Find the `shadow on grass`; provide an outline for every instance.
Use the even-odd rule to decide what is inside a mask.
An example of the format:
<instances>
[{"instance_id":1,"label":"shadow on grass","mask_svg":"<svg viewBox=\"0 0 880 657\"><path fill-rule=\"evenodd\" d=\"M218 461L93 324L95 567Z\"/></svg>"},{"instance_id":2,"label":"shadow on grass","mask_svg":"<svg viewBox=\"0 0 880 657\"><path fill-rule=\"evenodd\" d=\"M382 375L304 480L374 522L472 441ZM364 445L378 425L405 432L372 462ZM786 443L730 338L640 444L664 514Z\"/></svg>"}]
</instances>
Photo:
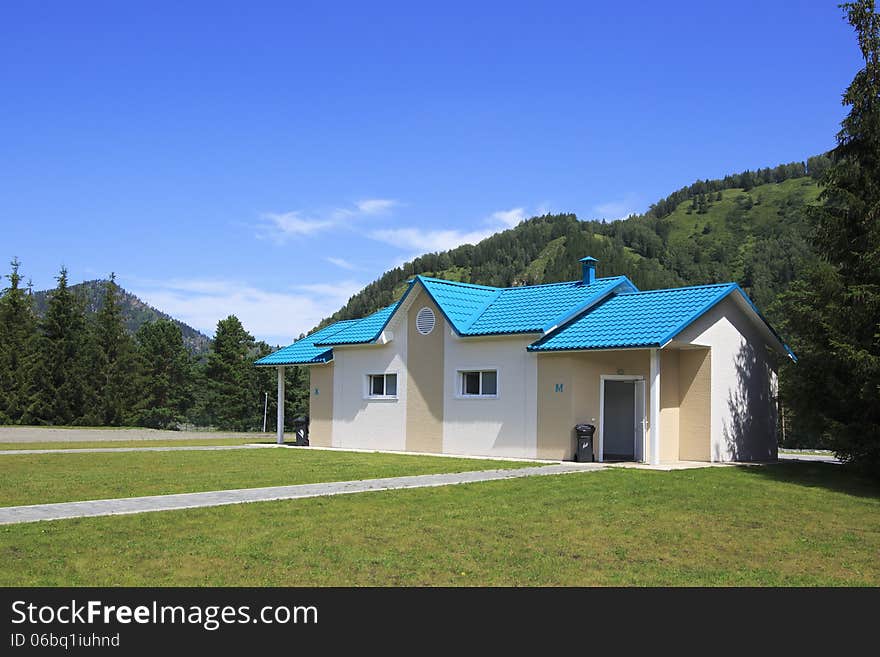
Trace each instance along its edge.
<instances>
[{"instance_id":1,"label":"shadow on grass","mask_svg":"<svg viewBox=\"0 0 880 657\"><path fill-rule=\"evenodd\" d=\"M781 462L742 469L748 474L781 482L794 484L812 488L821 488L860 497L880 499L880 482L861 473L850 466L819 462L798 461L794 462Z\"/></svg>"}]
</instances>

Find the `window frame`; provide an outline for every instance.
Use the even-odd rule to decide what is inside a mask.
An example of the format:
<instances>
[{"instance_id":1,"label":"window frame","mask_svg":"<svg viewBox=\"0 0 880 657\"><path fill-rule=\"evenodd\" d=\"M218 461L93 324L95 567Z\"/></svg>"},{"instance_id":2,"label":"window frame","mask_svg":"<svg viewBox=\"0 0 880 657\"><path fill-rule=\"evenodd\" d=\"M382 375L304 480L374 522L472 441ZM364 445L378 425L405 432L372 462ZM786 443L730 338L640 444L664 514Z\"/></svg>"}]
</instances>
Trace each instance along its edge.
<instances>
[{"instance_id":1,"label":"window frame","mask_svg":"<svg viewBox=\"0 0 880 657\"><path fill-rule=\"evenodd\" d=\"M364 387L364 399L371 401L398 401L400 392L400 377L398 371L390 371L386 372L369 372L365 374ZM383 377L383 391L388 391L387 380L389 376L395 377L396 386L396 391L393 395L385 394L377 395L373 393L373 380L378 377Z\"/></svg>"},{"instance_id":2,"label":"window frame","mask_svg":"<svg viewBox=\"0 0 880 657\"><path fill-rule=\"evenodd\" d=\"M493 366L480 366L482 367L462 368L456 370L456 379L455 398L465 400L486 400L499 399L501 396L501 383L500 368ZM480 393L476 394L468 394L464 392L464 387L465 375L474 373L479 373L480 377L479 384ZM483 375L488 372L495 373L495 394L486 394L482 393L483 387Z\"/></svg>"}]
</instances>

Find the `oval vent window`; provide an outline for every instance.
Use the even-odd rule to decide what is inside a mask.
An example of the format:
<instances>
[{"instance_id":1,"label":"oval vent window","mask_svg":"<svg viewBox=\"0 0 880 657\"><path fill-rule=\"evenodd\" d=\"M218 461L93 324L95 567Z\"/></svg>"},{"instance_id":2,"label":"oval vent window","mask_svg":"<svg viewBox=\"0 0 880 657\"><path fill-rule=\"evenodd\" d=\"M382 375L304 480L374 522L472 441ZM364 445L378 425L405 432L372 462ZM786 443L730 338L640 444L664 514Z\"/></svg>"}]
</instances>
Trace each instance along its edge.
<instances>
[{"instance_id":1,"label":"oval vent window","mask_svg":"<svg viewBox=\"0 0 880 657\"><path fill-rule=\"evenodd\" d=\"M431 333L435 325L435 315L432 309L427 307L423 307L419 311L416 318L416 327L420 334L427 335Z\"/></svg>"}]
</instances>

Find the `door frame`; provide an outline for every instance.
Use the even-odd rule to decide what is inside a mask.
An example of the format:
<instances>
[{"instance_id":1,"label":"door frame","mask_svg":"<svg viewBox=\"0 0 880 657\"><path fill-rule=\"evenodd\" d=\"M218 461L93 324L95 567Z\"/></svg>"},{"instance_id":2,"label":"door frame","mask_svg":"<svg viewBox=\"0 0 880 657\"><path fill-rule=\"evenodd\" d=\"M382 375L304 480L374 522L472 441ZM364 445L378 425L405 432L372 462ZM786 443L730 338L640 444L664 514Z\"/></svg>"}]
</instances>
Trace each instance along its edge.
<instances>
[{"instance_id":1,"label":"door frame","mask_svg":"<svg viewBox=\"0 0 880 657\"><path fill-rule=\"evenodd\" d=\"M641 381L644 386L645 378L643 375L608 375L604 374L600 375L599 398L599 435L597 455L597 461L602 462L604 459L604 426L605 414L604 410L605 392L605 385L606 381ZM644 431L644 423L647 417L647 395L645 394L642 399L645 405L642 415L643 419L642 436L642 458L645 459ZM638 410L635 406L638 402L638 395L634 392L634 402L635 417L639 416ZM634 434L634 442L638 440L638 436ZM634 443L634 457L637 452Z\"/></svg>"}]
</instances>

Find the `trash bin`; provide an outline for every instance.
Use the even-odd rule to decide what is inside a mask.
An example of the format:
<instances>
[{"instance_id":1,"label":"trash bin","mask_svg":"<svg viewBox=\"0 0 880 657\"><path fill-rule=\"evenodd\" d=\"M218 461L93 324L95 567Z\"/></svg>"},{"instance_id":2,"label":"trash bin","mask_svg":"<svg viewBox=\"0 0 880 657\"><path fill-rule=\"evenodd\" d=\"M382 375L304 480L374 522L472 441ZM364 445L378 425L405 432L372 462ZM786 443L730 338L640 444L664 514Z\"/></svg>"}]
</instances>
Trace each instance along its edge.
<instances>
[{"instance_id":1,"label":"trash bin","mask_svg":"<svg viewBox=\"0 0 880 657\"><path fill-rule=\"evenodd\" d=\"M595 430L595 426L590 424L578 424L575 426L576 438L575 460L578 462L590 462L594 461L593 442L593 438Z\"/></svg>"},{"instance_id":2,"label":"trash bin","mask_svg":"<svg viewBox=\"0 0 880 657\"><path fill-rule=\"evenodd\" d=\"M298 416L293 421L293 425L295 436L295 444L298 446L309 446L309 439L308 435L309 431L309 420L308 416Z\"/></svg>"}]
</instances>

